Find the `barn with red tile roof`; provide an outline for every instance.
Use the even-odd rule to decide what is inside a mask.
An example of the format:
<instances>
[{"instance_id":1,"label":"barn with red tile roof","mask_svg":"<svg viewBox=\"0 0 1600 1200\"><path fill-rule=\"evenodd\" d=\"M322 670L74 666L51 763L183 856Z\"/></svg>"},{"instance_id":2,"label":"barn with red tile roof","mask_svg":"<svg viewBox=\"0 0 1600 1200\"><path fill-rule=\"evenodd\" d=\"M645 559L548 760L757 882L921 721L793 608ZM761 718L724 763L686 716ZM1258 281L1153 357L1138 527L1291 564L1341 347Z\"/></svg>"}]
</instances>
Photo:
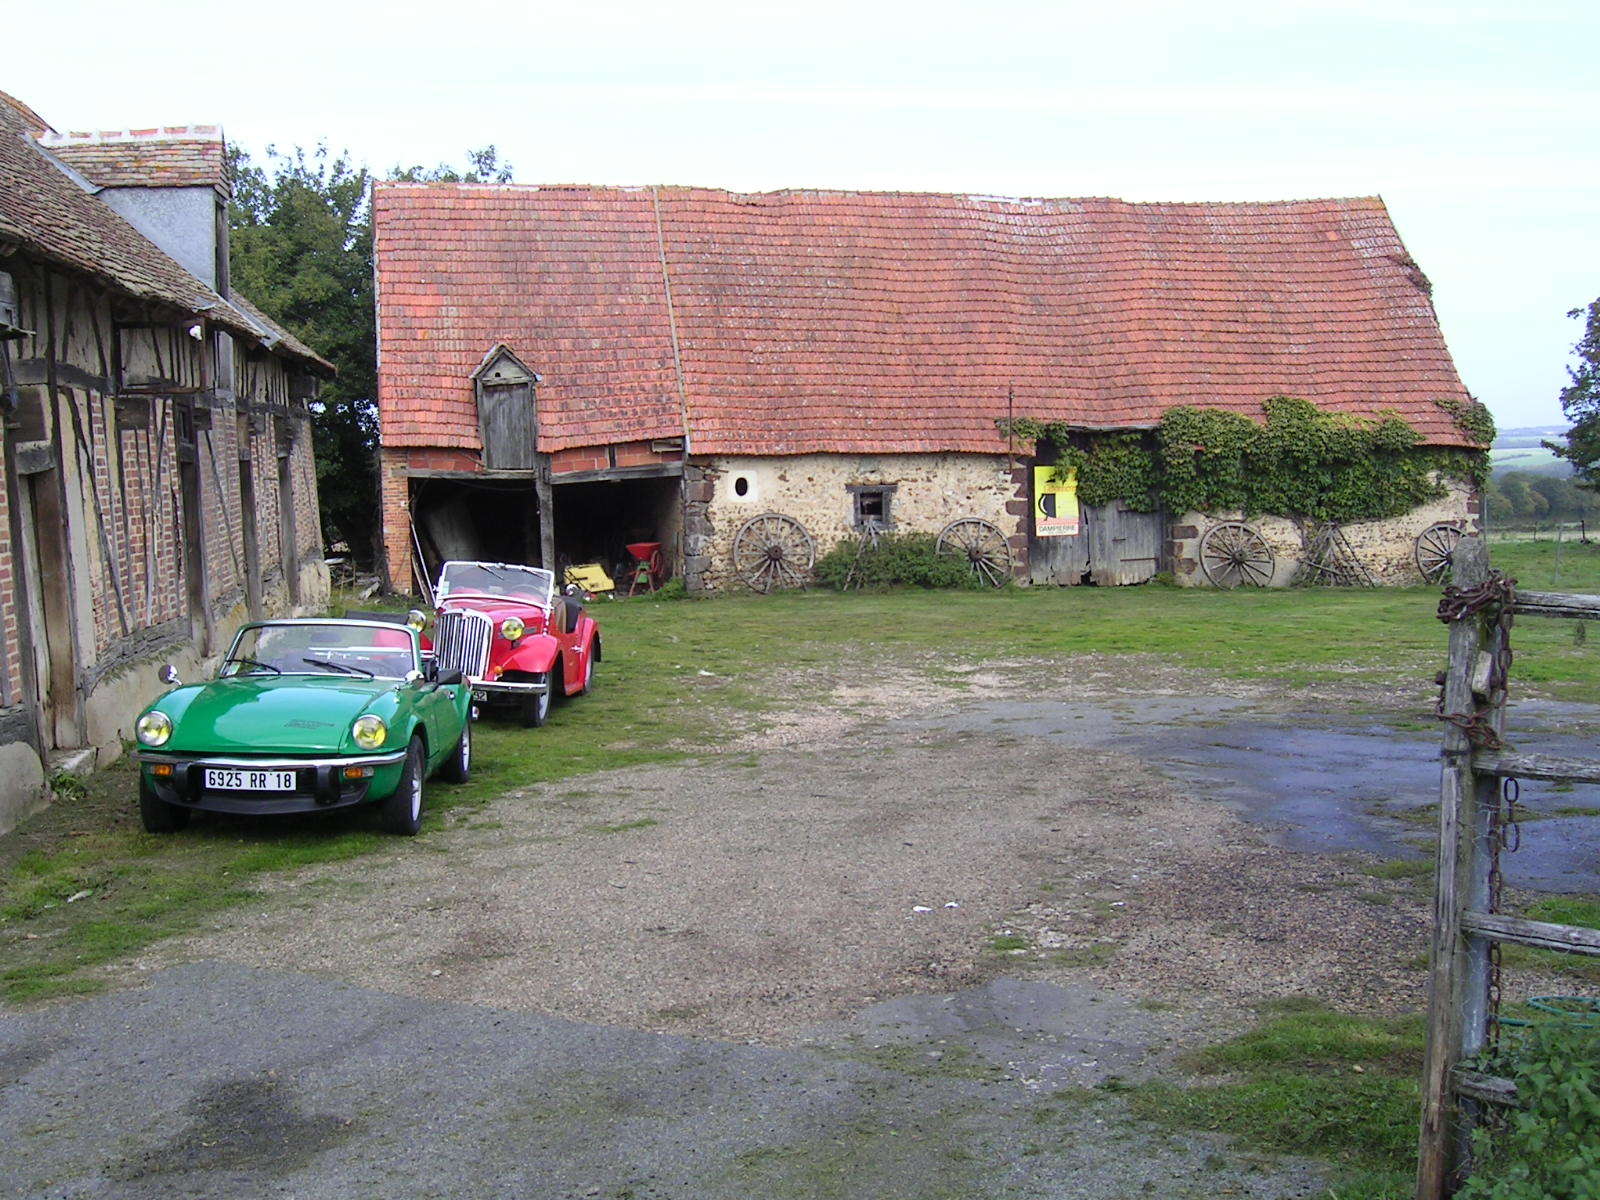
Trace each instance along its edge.
<instances>
[{"instance_id":1,"label":"barn with red tile roof","mask_svg":"<svg viewBox=\"0 0 1600 1200\"><path fill-rule=\"evenodd\" d=\"M1064 539L1041 537L1032 485L1036 447L1006 438L1007 421L1023 417L1089 430L1152 429L1173 406L1221 408L1259 418L1269 397L1300 396L1325 411L1372 418L1398 412L1431 446L1472 446L1445 405L1470 403L1439 330L1426 281L1377 198L1238 204L1149 204L1112 200L814 191L738 194L708 189L380 183L374 195L386 532L393 576L477 542L529 559L612 561L624 540L661 540L692 587L726 582L737 528L769 510L795 518L823 549L871 524L935 531L966 517L998 528L1021 578L1075 582L1105 563L1091 564L1092 518ZM1146 575L1190 557L1153 515L1133 540L1156 548L1113 576ZM526 373L518 392L484 385L485 356L496 349ZM511 504L524 539L484 532ZM1469 497L1460 494L1440 512L1465 519Z\"/></svg>"}]
</instances>

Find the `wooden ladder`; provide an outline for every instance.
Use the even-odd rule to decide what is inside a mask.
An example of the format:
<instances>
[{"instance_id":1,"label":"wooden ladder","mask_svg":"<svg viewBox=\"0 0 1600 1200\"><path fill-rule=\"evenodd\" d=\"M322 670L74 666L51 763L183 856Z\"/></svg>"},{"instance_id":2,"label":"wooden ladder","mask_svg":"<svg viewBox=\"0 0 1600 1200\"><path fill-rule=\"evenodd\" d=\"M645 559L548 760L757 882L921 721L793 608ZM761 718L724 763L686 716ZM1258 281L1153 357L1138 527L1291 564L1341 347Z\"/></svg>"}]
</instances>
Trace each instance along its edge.
<instances>
[{"instance_id":1,"label":"wooden ladder","mask_svg":"<svg viewBox=\"0 0 1600 1200\"><path fill-rule=\"evenodd\" d=\"M1492 911L1490 874L1495 862L1495 822L1503 779L1525 778L1600 783L1600 762L1514 753L1503 747L1511 616L1520 615L1600 620L1600 596L1506 591L1494 598L1487 549L1482 537L1469 537L1454 552L1453 582L1440 611L1455 600L1440 714L1447 723L1443 741L1433 938L1430 959L1428 1034L1424 1070L1416 1200L1442 1200L1460 1185L1469 1166L1469 1133L1487 1105L1515 1105L1516 1089L1513 1081L1473 1071L1462 1065L1486 1048L1494 1015L1491 1003L1491 944L1507 942L1600 957L1600 930L1523 919Z\"/></svg>"}]
</instances>

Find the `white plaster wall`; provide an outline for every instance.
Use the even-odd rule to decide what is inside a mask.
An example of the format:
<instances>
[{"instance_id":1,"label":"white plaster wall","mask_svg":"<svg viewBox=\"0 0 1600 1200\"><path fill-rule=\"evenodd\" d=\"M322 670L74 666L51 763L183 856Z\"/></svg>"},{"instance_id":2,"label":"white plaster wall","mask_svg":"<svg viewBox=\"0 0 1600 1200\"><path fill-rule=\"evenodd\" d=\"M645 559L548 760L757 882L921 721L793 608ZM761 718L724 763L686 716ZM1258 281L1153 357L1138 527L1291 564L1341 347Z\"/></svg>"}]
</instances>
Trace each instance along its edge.
<instances>
[{"instance_id":1,"label":"white plaster wall","mask_svg":"<svg viewBox=\"0 0 1600 1200\"><path fill-rule=\"evenodd\" d=\"M1448 494L1398 517L1342 525L1342 530L1358 558L1379 584L1394 586L1418 585L1423 582L1414 559L1415 540L1428 526L1440 522L1454 522L1473 532L1480 528L1472 508L1473 488L1455 481L1444 481ZM1272 586L1288 586L1293 581L1305 552L1299 525L1289 518L1268 515L1245 518L1236 512L1202 513L1190 512L1174 522L1173 553L1176 581L1189 586L1211 586L1198 566L1199 541L1210 528L1222 522L1242 520L1256 530L1270 546L1276 559ZM1187 529L1195 530L1192 536L1176 536Z\"/></svg>"},{"instance_id":2,"label":"white plaster wall","mask_svg":"<svg viewBox=\"0 0 1600 1200\"><path fill-rule=\"evenodd\" d=\"M712 486L708 514L714 529L706 585L712 588L727 586L731 580L732 542L742 522L765 513L779 513L798 519L814 539L818 558L843 539L857 536L853 521L854 503L848 485L896 485L890 512L894 532L939 532L949 521L974 516L993 523L1009 536L1017 532L1018 518L1005 510L1015 488L1004 456L947 453L864 455L815 454L786 457L717 458L701 463ZM749 483L746 496L738 497L734 486L741 477Z\"/></svg>"}]
</instances>

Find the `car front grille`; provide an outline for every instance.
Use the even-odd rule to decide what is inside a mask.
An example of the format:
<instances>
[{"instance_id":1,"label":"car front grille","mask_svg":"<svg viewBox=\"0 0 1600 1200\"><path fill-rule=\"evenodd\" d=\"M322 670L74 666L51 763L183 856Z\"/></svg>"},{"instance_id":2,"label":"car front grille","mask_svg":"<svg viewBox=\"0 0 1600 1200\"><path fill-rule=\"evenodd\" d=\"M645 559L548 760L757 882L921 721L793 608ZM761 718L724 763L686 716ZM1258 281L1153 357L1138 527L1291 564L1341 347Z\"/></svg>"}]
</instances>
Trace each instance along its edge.
<instances>
[{"instance_id":1,"label":"car front grille","mask_svg":"<svg viewBox=\"0 0 1600 1200\"><path fill-rule=\"evenodd\" d=\"M435 653L439 671L458 670L469 678L480 679L486 674L493 629L492 621L483 614L469 611L446 611L438 614L434 636Z\"/></svg>"}]
</instances>

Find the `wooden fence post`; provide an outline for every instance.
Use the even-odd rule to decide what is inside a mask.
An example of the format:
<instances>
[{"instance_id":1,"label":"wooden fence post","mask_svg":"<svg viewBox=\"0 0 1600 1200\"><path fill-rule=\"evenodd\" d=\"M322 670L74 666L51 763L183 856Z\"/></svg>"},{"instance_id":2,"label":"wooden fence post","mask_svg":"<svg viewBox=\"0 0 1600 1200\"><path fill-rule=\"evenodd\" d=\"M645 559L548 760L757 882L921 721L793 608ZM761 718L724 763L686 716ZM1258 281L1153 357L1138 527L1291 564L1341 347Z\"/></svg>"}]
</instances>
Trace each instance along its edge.
<instances>
[{"instance_id":1,"label":"wooden fence post","mask_svg":"<svg viewBox=\"0 0 1600 1200\"><path fill-rule=\"evenodd\" d=\"M1480 840L1480 801L1469 736L1462 726L1448 722L1444 732L1429 990L1429 1025L1424 1067L1417 1200L1442 1200L1457 1158L1451 1074L1459 1062L1462 1041L1473 1036L1467 1026L1476 1018L1464 1008L1468 979L1486 979L1487 955L1481 937L1470 946L1462 934L1460 918L1466 896L1475 890L1475 862ZM1472 688L1473 677L1485 648L1484 618L1476 612L1451 624L1442 713L1470 716L1479 710ZM1466 538L1455 552L1452 575L1455 586L1474 587L1489 577L1487 549L1481 538Z\"/></svg>"}]
</instances>

